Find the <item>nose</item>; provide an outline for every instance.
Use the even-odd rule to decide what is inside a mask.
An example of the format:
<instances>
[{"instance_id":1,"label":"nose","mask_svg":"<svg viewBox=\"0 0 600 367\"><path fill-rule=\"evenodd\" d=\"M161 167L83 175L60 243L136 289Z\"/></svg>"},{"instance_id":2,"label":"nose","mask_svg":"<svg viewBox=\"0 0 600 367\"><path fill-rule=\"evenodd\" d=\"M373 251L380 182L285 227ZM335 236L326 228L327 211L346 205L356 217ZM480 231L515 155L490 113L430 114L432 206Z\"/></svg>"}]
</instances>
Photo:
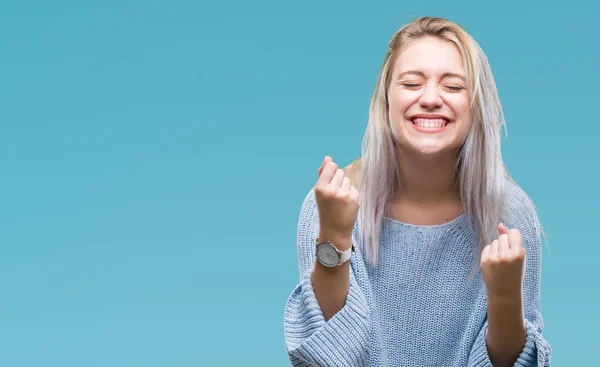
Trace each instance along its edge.
<instances>
[{"instance_id":1,"label":"nose","mask_svg":"<svg viewBox=\"0 0 600 367\"><path fill-rule=\"evenodd\" d=\"M443 101L439 92L438 86L429 84L424 87L423 92L419 101L421 107L425 109L429 109L429 110L442 108Z\"/></svg>"}]
</instances>

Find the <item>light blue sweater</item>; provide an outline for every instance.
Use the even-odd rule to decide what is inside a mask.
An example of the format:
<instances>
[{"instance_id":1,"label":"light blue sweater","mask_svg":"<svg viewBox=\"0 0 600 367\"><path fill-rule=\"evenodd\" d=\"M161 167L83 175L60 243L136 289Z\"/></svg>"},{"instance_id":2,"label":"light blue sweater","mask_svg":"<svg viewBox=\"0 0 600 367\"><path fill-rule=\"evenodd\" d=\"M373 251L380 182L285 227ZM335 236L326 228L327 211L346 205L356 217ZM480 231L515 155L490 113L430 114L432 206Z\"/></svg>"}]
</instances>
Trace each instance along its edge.
<instances>
[{"instance_id":1,"label":"light blue sweater","mask_svg":"<svg viewBox=\"0 0 600 367\"><path fill-rule=\"evenodd\" d=\"M487 315L486 287L480 271L472 277L472 260L477 248L475 234L470 228L465 214L445 224L430 226L412 225L385 218L382 229L380 261L376 266L369 265L359 245L351 259L349 292L344 307L329 320L325 321L314 294L311 283L311 275L315 259L315 241L319 228L318 214L313 190L309 191L302 205L298 224L297 241L300 281L289 297L284 313L284 331L286 350L293 366L491 366L486 347ZM543 321L540 309L541 233L536 223L536 212L523 191L515 184L507 180L502 220L509 228L517 228L521 231L526 252L525 271L523 286L523 303L527 334L526 344L515 366L549 366L552 350L542 335Z\"/></svg>"}]
</instances>

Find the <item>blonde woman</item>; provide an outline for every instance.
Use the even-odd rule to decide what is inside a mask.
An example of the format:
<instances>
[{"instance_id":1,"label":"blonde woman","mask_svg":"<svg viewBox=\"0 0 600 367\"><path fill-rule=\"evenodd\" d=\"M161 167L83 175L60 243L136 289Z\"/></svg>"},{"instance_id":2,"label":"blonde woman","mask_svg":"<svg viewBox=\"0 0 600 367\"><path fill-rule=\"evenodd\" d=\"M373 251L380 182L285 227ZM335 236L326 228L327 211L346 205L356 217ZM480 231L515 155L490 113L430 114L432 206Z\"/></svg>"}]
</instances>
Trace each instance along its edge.
<instances>
[{"instance_id":1,"label":"blonde woman","mask_svg":"<svg viewBox=\"0 0 600 367\"><path fill-rule=\"evenodd\" d=\"M362 156L343 170L329 157L325 157L319 169L316 184L306 195L299 217L297 242L300 282L286 303L284 325L286 349L293 366L550 366L551 347L542 335L543 321L540 309L541 229L534 205L523 191L507 174L501 155L501 130L505 123L495 84L486 56L470 35L458 25L445 19L426 17L415 20L402 28L393 36L373 94Z\"/></svg>"}]
</instances>

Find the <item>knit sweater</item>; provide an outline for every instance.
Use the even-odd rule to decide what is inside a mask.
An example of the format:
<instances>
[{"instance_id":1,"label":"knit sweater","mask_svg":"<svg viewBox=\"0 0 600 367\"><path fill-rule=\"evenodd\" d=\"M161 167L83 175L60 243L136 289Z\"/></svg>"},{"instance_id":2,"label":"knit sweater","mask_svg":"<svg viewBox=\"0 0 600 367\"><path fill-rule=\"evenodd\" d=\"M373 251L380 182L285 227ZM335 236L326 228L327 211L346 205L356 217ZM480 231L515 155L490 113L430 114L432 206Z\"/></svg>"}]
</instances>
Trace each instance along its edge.
<instances>
[{"instance_id":1,"label":"knit sweater","mask_svg":"<svg viewBox=\"0 0 600 367\"><path fill-rule=\"evenodd\" d=\"M301 366L492 366L486 348L487 320L487 291L480 270L473 276L473 257L477 255L477 237L464 214L446 223L438 225L413 225L385 217L382 224L379 262L375 265L369 265L359 243L351 258L349 289L344 307L326 322L312 288L311 275L315 260L315 240L319 231L318 213L313 188L306 195L300 211L297 235L297 250L300 280L287 301L284 314L284 332L286 351L292 366ZM514 366L549 366L552 349L542 335L544 324L540 310L541 234L534 206L521 188L507 179L501 219L509 228L517 228L521 232L526 255L522 294L527 341ZM355 224L354 239L358 238Z\"/></svg>"}]
</instances>

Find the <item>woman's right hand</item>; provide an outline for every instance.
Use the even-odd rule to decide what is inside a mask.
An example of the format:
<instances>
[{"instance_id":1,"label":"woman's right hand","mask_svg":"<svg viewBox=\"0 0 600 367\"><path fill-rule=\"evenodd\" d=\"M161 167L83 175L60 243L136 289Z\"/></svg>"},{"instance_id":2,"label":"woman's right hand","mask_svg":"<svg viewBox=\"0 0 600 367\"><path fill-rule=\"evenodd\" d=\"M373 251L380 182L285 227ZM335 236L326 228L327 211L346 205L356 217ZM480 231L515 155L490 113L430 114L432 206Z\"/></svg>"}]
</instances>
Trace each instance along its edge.
<instances>
[{"instance_id":1,"label":"woman's right hand","mask_svg":"<svg viewBox=\"0 0 600 367\"><path fill-rule=\"evenodd\" d=\"M359 193L356 187L352 185L350 179L338 165L332 161L331 157L326 155L319 170L319 177L315 186L315 197L318 209L320 224L320 228L319 241L331 241L338 245L346 244L350 247L352 236L352 232L357 216L360 203Z\"/></svg>"}]
</instances>

